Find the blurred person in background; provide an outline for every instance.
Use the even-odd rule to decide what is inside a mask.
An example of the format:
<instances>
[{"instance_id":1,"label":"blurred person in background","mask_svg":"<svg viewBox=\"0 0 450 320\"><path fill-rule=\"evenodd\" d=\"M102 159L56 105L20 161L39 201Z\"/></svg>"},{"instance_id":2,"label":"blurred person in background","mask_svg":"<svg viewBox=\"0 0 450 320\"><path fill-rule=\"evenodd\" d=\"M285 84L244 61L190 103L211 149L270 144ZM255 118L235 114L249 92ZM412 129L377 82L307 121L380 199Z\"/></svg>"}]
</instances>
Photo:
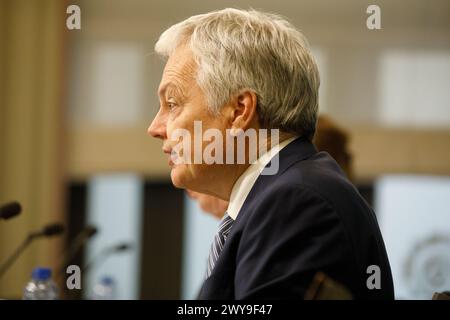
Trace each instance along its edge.
<instances>
[{"instance_id":1,"label":"blurred person in background","mask_svg":"<svg viewBox=\"0 0 450 320\"><path fill-rule=\"evenodd\" d=\"M187 194L193 199L197 201L201 209L206 213L210 214L216 218L221 219L226 211L228 207L229 202L221 199L214 196L193 191L189 190L186 190Z\"/></svg>"},{"instance_id":2,"label":"blurred person in background","mask_svg":"<svg viewBox=\"0 0 450 320\"><path fill-rule=\"evenodd\" d=\"M335 160L324 152L318 152L312 143L317 121L319 77L317 66L304 36L288 22L279 16L251 10L226 9L192 17L169 28L161 35L155 46L156 52L168 58L159 88L160 108L148 129L149 134L163 141L163 151L168 155L172 183L177 187L215 196L229 203L227 212L222 219L211 248L205 280L199 294L198 299L303 298L315 274L322 271L350 290L355 299L390 299L394 297L391 271L384 244L374 213L347 178ZM201 140L200 150L195 151L195 121L201 122L203 132L212 129L221 133L222 137L237 136L250 130L279 129L279 140L265 139L258 141L258 152L264 143L269 151L259 156L258 161L251 162L250 146L244 144L245 163L195 163L187 150L204 153L208 144ZM368 266L378 266L377 288L368 286ZM183 150L176 149L180 140L180 131L190 138ZM276 173L262 174L266 168L279 161ZM223 147L223 155L231 147L226 143Z\"/></svg>"},{"instance_id":3,"label":"blurred person in background","mask_svg":"<svg viewBox=\"0 0 450 320\"><path fill-rule=\"evenodd\" d=\"M345 173L350 181L353 181L352 157L349 148L349 134L329 117L324 115L319 115L315 135L313 139L313 142L318 151L324 151L330 154L336 161Z\"/></svg>"}]
</instances>

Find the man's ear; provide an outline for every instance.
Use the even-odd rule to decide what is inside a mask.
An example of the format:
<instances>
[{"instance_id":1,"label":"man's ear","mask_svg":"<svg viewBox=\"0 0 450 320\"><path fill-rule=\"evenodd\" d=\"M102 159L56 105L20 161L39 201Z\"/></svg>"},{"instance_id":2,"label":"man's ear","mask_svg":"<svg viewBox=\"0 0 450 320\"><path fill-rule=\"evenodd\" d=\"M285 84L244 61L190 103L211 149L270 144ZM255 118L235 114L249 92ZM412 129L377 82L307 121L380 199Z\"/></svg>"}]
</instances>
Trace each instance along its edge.
<instances>
[{"instance_id":1,"label":"man's ear","mask_svg":"<svg viewBox=\"0 0 450 320\"><path fill-rule=\"evenodd\" d=\"M244 131L252 127L254 128L259 127L258 121L257 108L257 97L254 91L246 89L247 90L243 90L232 100L233 114L231 126L231 134L236 136L240 129Z\"/></svg>"}]
</instances>

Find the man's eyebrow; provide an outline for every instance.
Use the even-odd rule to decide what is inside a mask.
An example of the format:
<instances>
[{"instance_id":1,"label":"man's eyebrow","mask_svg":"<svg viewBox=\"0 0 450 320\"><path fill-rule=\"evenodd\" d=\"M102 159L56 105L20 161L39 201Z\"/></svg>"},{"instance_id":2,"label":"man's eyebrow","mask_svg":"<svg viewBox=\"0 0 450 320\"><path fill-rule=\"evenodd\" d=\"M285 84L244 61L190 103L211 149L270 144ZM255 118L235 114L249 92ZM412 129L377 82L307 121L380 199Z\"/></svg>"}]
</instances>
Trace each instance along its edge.
<instances>
[{"instance_id":1,"label":"man's eyebrow","mask_svg":"<svg viewBox=\"0 0 450 320\"><path fill-rule=\"evenodd\" d=\"M165 92L166 91L168 86L172 84L169 82L167 82L158 89L157 95L161 98L164 96Z\"/></svg>"}]
</instances>

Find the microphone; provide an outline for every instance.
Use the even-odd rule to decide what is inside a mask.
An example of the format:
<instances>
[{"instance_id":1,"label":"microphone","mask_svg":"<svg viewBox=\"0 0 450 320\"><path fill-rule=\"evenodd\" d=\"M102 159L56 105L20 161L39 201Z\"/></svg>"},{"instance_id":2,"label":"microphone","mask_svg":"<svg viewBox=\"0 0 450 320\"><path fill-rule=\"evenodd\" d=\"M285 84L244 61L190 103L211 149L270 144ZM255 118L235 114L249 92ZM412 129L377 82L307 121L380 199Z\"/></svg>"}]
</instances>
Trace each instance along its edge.
<instances>
[{"instance_id":1,"label":"microphone","mask_svg":"<svg viewBox=\"0 0 450 320\"><path fill-rule=\"evenodd\" d=\"M125 251L132 248L132 246L126 243L121 243L123 244L119 244L111 248L112 252L118 252Z\"/></svg>"},{"instance_id":2,"label":"microphone","mask_svg":"<svg viewBox=\"0 0 450 320\"><path fill-rule=\"evenodd\" d=\"M27 237L17 248L13 253L0 267L0 277L10 268L13 263L19 256L28 246L29 244L37 238L44 237L49 237L61 234L64 232L64 226L55 222L54 224L50 224L46 226L40 230L29 233Z\"/></svg>"},{"instance_id":3,"label":"microphone","mask_svg":"<svg viewBox=\"0 0 450 320\"><path fill-rule=\"evenodd\" d=\"M14 201L6 204L0 207L0 219L2 219L6 220L11 218L19 214L20 214L21 210L22 210L21 206L18 202Z\"/></svg>"},{"instance_id":4,"label":"microphone","mask_svg":"<svg viewBox=\"0 0 450 320\"><path fill-rule=\"evenodd\" d=\"M96 264L100 261L105 261L110 255L126 251L132 249L132 245L128 243L119 243L105 248L87 264L85 266L82 270L82 272L87 272L87 270L91 268L94 264Z\"/></svg>"},{"instance_id":5,"label":"microphone","mask_svg":"<svg viewBox=\"0 0 450 320\"><path fill-rule=\"evenodd\" d=\"M60 273L65 272L65 268L70 264L78 253L85 245L98 231L96 227L88 225L84 229L80 231L71 244L67 252L64 256L62 263L58 269Z\"/></svg>"},{"instance_id":6,"label":"microphone","mask_svg":"<svg viewBox=\"0 0 450 320\"><path fill-rule=\"evenodd\" d=\"M41 229L41 230L33 232L28 235L29 238L32 239L40 237L48 237L61 234L64 232L64 226L60 224L56 223L54 224L50 224Z\"/></svg>"}]
</instances>

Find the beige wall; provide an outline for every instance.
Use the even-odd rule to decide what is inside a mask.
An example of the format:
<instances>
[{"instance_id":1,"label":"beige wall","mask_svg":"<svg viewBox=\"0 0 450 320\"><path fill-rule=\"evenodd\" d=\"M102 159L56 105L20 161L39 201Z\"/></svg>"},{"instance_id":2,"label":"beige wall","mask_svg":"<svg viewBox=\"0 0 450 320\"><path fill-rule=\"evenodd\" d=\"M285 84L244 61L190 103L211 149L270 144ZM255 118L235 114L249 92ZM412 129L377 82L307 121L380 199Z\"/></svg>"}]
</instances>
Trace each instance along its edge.
<instances>
[{"instance_id":1,"label":"beige wall","mask_svg":"<svg viewBox=\"0 0 450 320\"><path fill-rule=\"evenodd\" d=\"M0 104L1 125L0 130L0 204L14 200L19 201L23 208L22 214L10 221L0 221L0 262L4 261L26 236L29 231L38 229L49 222L65 222L63 210L64 189L62 170L62 130L63 122L61 101L64 84L62 80L64 50L63 45L64 18L65 10L61 1L55 0L31 1L23 0L15 1L1 1L1 26L0 85L1 89ZM29 247L8 272L0 280L0 298L20 297L33 268L38 265L54 267L61 248L62 238L55 239L41 239Z\"/></svg>"},{"instance_id":2,"label":"beige wall","mask_svg":"<svg viewBox=\"0 0 450 320\"><path fill-rule=\"evenodd\" d=\"M349 130L350 138L349 148L352 154L355 178L360 182L369 181L383 174L415 174L450 175L450 131L394 129L382 129L374 127L357 127ZM147 136L143 128L112 129L86 128L72 129L69 134L68 147L68 168L70 176L76 180L83 180L99 172L124 172L129 171L136 172L151 179L168 179L169 172L166 157L160 151L161 143Z\"/></svg>"}]
</instances>

